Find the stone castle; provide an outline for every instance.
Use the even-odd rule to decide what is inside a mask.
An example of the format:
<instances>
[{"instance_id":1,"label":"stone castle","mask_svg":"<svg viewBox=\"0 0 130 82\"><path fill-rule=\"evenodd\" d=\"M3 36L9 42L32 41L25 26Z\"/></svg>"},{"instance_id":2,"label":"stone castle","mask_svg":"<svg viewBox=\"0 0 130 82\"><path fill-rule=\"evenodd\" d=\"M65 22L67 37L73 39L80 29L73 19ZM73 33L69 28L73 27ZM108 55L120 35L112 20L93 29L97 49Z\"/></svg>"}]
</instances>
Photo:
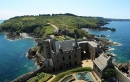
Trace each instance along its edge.
<instances>
[{"instance_id":1,"label":"stone castle","mask_svg":"<svg viewBox=\"0 0 130 82\"><path fill-rule=\"evenodd\" d=\"M102 53L102 49L101 51L102 46L100 45L95 41L77 41L76 37L75 36L75 40L70 40L58 41L54 39L47 39L43 40L42 45L43 45L44 59L45 57L44 67L44 71L47 72L51 72L64 69L65 68L73 67L74 66L81 65L81 60L84 58L91 59L92 61L99 56L100 53Z\"/></svg>"}]
</instances>

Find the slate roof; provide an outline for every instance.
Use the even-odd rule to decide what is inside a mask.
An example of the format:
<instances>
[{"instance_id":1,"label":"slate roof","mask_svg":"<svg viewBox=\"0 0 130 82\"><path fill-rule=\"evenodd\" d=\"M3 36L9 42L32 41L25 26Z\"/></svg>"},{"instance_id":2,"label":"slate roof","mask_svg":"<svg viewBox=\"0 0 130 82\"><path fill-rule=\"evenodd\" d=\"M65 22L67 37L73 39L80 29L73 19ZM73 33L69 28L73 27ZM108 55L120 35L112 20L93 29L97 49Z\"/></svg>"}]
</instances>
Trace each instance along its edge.
<instances>
[{"instance_id":1,"label":"slate roof","mask_svg":"<svg viewBox=\"0 0 130 82\"><path fill-rule=\"evenodd\" d=\"M99 57L94 60L94 63L98 66L100 70L102 70L109 64L107 63L111 57L110 56L106 56L103 54L102 53Z\"/></svg>"},{"instance_id":2,"label":"slate roof","mask_svg":"<svg viewBox=\"0 0 130 82\"><path fill-rule=\"evenodd\" d=\"M56 41L55 44L56 48L56 52L59 52L59 47L64 51L72 50L73 49L73 45L75 45L75 40L65 40L63 41Z\"/></svg>"},{"instance_id":3,"label":"slate roof","mask_svg":"<svg viewBox=\"0 0 130 82\"><path fill-rule=\"evenodd\" d=\"M98 43L94 41L80 41L82 42L78 42L78 44L83 43L87 43L91 45L93 47L97 47Z\"/></svg>"}]
</instances>

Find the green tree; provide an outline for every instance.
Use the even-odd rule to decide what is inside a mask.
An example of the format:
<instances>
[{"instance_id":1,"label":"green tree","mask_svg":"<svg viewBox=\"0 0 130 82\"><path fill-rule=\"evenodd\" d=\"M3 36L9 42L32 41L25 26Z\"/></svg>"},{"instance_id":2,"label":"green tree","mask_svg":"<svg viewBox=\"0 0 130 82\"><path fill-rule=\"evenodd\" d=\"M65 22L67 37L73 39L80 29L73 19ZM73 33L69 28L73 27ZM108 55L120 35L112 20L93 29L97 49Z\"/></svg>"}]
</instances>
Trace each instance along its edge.
<instances>
[{"instance_id":1,"label":"green tree","mask_svg":"<svg viewBox=\"0 0 130 82\"><path fill-rule=\"evenodd\" d=\"M104 74L104 78L107 79L114 77L117 78L118 77L118 73L115 68L110 68L106 70Z\"/></svg>"}]
</instances>

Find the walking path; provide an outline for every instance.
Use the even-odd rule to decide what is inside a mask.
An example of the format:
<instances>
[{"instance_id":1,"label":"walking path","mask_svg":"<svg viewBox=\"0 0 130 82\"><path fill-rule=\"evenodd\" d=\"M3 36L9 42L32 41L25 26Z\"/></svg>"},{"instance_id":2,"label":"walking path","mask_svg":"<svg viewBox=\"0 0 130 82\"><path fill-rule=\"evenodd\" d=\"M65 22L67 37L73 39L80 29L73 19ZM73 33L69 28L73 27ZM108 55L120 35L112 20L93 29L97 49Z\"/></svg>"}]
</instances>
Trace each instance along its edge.
<instances>
[{"instance_id":1,"label":"walking path","mask_svg":"<svg viewBox=\"0 0 130 82\"><path fill-rule=\"evenodd\" d=\"M58 31L58 27L50 23L47 24L49 24L57 31Z\"/></svg>"},{"instance_id":2,"label":"walking path","mask_svg":"<svg viewBox=\"0 0 130 82\"><path fill-rule=\"evenodd\" d=\"M47 81L47 82L51 82L56 76L57 75L53 75L52 78Z\"/></svg>"}]
</instances>

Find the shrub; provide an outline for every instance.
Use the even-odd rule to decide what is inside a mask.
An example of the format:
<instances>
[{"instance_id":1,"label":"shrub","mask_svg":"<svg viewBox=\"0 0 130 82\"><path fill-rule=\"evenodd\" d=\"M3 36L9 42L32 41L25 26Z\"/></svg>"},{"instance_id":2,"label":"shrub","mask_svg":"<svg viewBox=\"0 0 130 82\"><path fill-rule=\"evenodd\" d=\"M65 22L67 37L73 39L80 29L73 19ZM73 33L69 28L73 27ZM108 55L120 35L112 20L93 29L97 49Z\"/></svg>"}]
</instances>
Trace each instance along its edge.
<instances>
[{"instance_id":1,"label":"shrub","mask_svg":"<svg viewBox=\"0 0 130 82\"><path fill-rule=\"evenodd\" d=\"M78 68L66 71L66 72L59 73L52 81L53 82L57 82L58 81L63 77L70 74L77 72L88 71L92 71L92 68L90 67L82 67Z\"/></svg>"}]
</instances>

